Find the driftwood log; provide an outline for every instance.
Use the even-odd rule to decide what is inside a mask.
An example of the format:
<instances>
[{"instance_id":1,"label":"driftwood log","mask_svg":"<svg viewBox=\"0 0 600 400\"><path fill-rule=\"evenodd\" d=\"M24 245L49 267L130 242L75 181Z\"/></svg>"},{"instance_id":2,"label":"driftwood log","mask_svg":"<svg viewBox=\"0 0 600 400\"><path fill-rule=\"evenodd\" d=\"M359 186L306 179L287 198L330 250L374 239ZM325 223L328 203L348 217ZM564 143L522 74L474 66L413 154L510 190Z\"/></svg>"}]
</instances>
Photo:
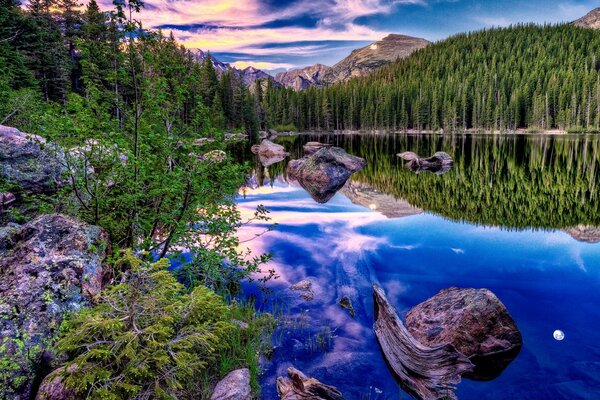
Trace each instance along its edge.
<instances>
[{"instance_id":1,"label":"driftwood log","mask_svg":"<svg viewBox=\"0 0 600 400\"><path fill-rule=\"evenodd\" d=\"M375 319L374 330L384 356L405 390L416 398L422 400L456 399L455 390L455 385L459 383L463 373L471 371L474 367L467 357L459 352L450 344L443 344L432 347L425 346L417 341L408 331L388 301L382 289L376 285L373 286L375 309Z\"/></svg>"},{"instance_id":2,"label":"driftwood log","mask_svg":"<svg viewBox=\"0 0 600 400\"><path fill-rule=\"evenodd\" d=\"M343 396L335 387L324 384L313 378L309 378L297 369L290 367L287 371L288 377L278 377L277 382L277 390L281 400L343 400Z\"/></svg>"}]
</instances>

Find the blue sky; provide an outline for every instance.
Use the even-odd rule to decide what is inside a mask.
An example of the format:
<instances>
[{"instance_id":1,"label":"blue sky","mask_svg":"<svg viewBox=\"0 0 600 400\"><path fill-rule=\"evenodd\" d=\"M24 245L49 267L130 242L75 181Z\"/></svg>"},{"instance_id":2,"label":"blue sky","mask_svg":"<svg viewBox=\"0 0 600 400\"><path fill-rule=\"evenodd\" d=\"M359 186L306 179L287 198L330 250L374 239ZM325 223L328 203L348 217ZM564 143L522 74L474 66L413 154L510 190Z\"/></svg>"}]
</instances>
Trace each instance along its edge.
<instances>
[{"instance_id":1,"label":"blue sky","mask_svg":"<svg viewBox=\"0 0 600 400\"><path fill-rule=\"evenodd\" d=\"M521 22L552 23L573 21L600 5L600 1L578 0L499 0L493 1L471 0L224 0L146 0L147 7L140 16L146 28L160 28L174 33L178 40L190 48L199 48L210 51L218 58L239 67L253 65L267 71L282 70L319 63L331 65L348 55L351 50L380 39L390 33L400 33L436 41L457 33ZM112 0L100 0L106 9L110 7Z\"/></svg>"}]
</instances>

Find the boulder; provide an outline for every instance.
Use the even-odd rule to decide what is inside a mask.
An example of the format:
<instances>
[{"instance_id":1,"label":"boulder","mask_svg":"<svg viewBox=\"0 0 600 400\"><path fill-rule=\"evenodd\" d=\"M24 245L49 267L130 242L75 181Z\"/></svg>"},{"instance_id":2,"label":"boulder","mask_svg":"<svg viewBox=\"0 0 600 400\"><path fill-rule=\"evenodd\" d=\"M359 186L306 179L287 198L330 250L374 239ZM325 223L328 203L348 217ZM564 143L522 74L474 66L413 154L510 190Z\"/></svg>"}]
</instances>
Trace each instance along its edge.
<instances>
[{"instance_id":1,"label":"boulder","mask_svg":"<svg viewBox=\"0 0 600 400\"><path fill-rule=\"evenodd\" d=\"M277 390L281 400L343 400L343 396L337 388L324 384L313 378L309 378L300 371L290 366L287 371L287 377L277 377Z\"/></svg>"},{"instance_id":2,"label":"boulder","mask_svg":"<svg viewBox=\"0 0 600 400\"><path fill-rule=\"evenodd\" d=\"M227 158L227 154L224 151L220 150L213 150L201 156L201 159L210 163L220 163L224 162Z\"/></svg>"},{"instance_id":3,"label":"boulder","mask_svg":"<svg viewBox=\"0 0 600 400\"><path fill-rule=\"evenodd\" d=\"M432 156L428 158L421 158L413 152L404 152L397 155L401 158L407 161L406 167L417 173L424 172L432 172L441 175L447 173L451 168L453 164L452 158L446 152L437 152Z\"/></svg>"},{"instance_id":4,"label":"boulder","mask_svg":"<svg viewBox=\"0 0 600 400\"><path fill-rule=\"evenodd\" d=\"M210 399L213 400L251 400L252 398L250 383L250 372L248 368L244 368L242 369L234 370L227 375L217 384Z\"/></svg>"},{"instance_id":5,"label":"boulder","mask_svg":"<svg viewBox=\"0 0 600 400\"><path fill-rule=\"evenodd\" d=\"M53 193L63 184L63 175L66 171L65 157L63 151L57 144L47 143L40 136L23 133L14 128L5 127L0 125L0 177L16 187L16 189L34 193Z\"/></svg>"},{"instance_id":6,"label":"boulder","mask_svg":"<svg viewBox=\"0 0 600 400\"><path fill-rule=\"evenodd\" d=\"M514 321L501 301L488 289L454 288L444 289L434 296L410 310L406 315L406 326L410 333L420 342L429 346L433 346L447 343L451 344L460 352L469 358L476 366L475 370L469 377L480 380L488 380L498 376L517 355L522 345L522 336Z\"/></svg>"},{"instance_id":7,"label":"boulder","mask_svg":"<svg viewBox=\"0 0 600 400\"><path fill-rule=\"evenodd\" d=\"M303 147L304 151L306 155L310 155L315 153L322 148L328 147L332 147L332 145L330 144L325 144L318 142L307 142Z\"/></svg>"},{"instance_id":8,"label":"boulder","mask_svg":"<svg viewBox=\"0 0 600 400\"><path fill-rule=\"evenodd\" d=\"M39 380L53 359L51 348L63 317L65 313L79 309L101 292L106 272L103 262L107 252L108 236L100 227L88 225L74 218L58 214L42 216L20 227L13 226L0 232L0 362L3 369L0 379L0 398L31 399L34 382Z\"/></svg>"},{"instance_id":9,"label":"boulder","mask_svg":"<svg viewBox=\"0 0 600 400\"><path fill-rule=\"evenodd\" d=\"M320 203L325 203L331 199L339 189L343 187L349 177L354 173L363 169L366 165L366 160L346 153L343 149L335 147L329 148L322 148L310 156L297 160L290 161L287 168L287 172L290 177L297 180L300 185L312 196L314 200Z\"/></svg>"},{"instance_id":10,"label":"boulder","mask_svg":"<svg viewBox=\"0 0 600 400\"><path fill-rule=\"evenodd\" d=\"M57 369L45 377L38 390L36 395L35 400L77 400L77 395L74 389L65 388L63 375L64 367L62 367ZM74 372L73 370L77 366L69 366L69 372Z\"/></svg>"},{"instance_id":11,"label":"boulder","mask_svg":"<svg viewBox=\"0 0 600 400\"><path fill-rule=\"evenodd\" d=\"M256 145L252 146L251 151L256 154L263 157L268 158L285 157L289 154L283 146L274 143L269 140L265 139L261 143L260 145Z\"/></svg>"}]
</instances>

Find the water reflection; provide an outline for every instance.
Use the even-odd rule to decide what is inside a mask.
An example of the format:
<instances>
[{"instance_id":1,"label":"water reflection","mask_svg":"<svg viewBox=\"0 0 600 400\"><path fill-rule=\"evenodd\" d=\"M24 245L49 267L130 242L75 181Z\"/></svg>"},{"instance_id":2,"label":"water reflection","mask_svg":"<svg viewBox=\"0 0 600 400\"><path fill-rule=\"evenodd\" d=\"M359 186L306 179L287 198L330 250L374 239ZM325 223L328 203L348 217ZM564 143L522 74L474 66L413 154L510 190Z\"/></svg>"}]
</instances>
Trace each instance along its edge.
<instances>
[{"instance_id":1,"label":"water reflection","mask_svg":"<svg viewBox=\"0 0 600 400\"><path fill-rule=\"evenodd\" d=\"M239 200L240 210L250 214L259 203L268 207L278 228L250 244L255 251L275 254L271 265L281 277L270 284L275 293L265 299L264 307L285 316L286 322L275 337L277 347L262 379L264 399L276 399L275 380L292 364L307 374L339 388L348 399L393 399L406 398L388 371L372 331L373 311L370 284L378 283L401 315L447 286L487 288L493 291L505 304L523 334L524 345L518 357L498 376L497 372L488 375L489 382L462 381L457 392L459 399L600 399L600 308L600 244L594 244L600 237L600 218L595 182L600 157L597 138L481 137L317 137L320 142L328 141L368 160L368 168L357 174L326 204L317 204L304 189L286 179L285 161L265 168L257 160L241 153L237 156L257 164L254 174ZM408 148L422 155L442 149L453 155L456 165L445 175L419 174L406 170L395 154ZM311 280L314 300L306 301L288 286L305 279ZM302 143L314 138L283 138L291 159L303 156ZM338 303L344 296L351 300L355 313L354 319ZM568 340L556 341L551 332L568 327ZM251 237L266 227L257 223L241 234Z\"/></svg>"},{"instance_id":2,"label":"water reflection","mask_svg":"<svg viewBox=\"0 0 600 400\"><path fill-rule=\"evenodd\" d=\"M291 152L290 160L303 157L303 144L313 140L342 147L352 154L365 158L369 164L364 170L352 176L351 180L362 182L383 193L405 200L413 206L456 221L518 229L535 228L558 229L572 228L581 225L588 227L600 227L600 201L597 188L600 165L600 136L477 135L322 135L312 136L281 137L279 142ZM454 166L442 177L431 174L415 174L403 167L404 161L395 155L405 151L412 151L418 154L432 154L442 150L454 158ZM285 161L268 167L269 176L287 179ZM259 162L250 154L242 150L237 157L255 163ZM264 176L263 171L257 171L259 181Z\"/></svg>"}]
</instances>

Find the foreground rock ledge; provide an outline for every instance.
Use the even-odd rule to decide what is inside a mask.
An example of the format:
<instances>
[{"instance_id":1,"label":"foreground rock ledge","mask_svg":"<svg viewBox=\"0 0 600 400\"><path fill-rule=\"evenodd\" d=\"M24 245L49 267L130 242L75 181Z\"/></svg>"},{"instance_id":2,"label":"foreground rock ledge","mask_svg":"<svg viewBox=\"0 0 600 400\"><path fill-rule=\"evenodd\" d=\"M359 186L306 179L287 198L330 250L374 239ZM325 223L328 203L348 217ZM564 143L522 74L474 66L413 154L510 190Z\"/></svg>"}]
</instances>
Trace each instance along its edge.
<instances>
[{"instance_id":1,"label":"foreground rock ledge","mask_svg":"<svg viewBox=\"0 0 600 400\"><path fill-rule=\"evenodd\" d=\"M416 306L406 314L406 326L408 330L417 340L426 345L433 346L445 343L450 343L459 351L470 359L477 367L473 373L468 375L471 379L488 380L497 377L518 354L522 344L522 335L503 303L489 289L457 288L448 288L443 290L428 300Z\"/></svg>"},{"instance_id":2,"label":"foreground rock ledge","mask_svg":"<svg viewBox=\"0 0 600 400\"><path fill-rule=\"evenodd\" d=\"M250 381L250 372L248 368L244 368L242 369L234 370L227 375L217 384L210 399L213 400L252 400Z\"/></svg>"},{"instance_id":3,"label":"foreground rock ledge","mask_svg":"<svg viewBox=\"0 0 600 400\"><path fill-rule=\"evenodd\" d=\"M65 313L82 307L101 291L105 275L103 263L108 242L108 235L98 227L88 225L74 218L58 214L42 216L20 227L0 230L0 365L4 366L0 378L0 398L23 400L32 398L33 382L42 377L52 358L49 350Z\"/></svg>"},{"instance_id":4,"label":"foreground rock ledge","mask_svg":"<svg viewBox=\"0 0 600 400\"><path fill-rule=\"evenodd\" d=\"M324 384L313 378L309 378L297 369L290 367L287 371L287 377L277 377L277 390L281 400L344 400L341 392L335 387Z\"/></svg>"},{"instance_id":5,"label":"foreground rock ledge","mask_svg":"<svg viewBox=\"0 0 600 400\"><path fill-rule=\"evenodd\" d=\"M455 393L456 385L460 382L462 374L473 369L473 365L466 356L457 351L451 344L443 344L430 347L419 343L408 331L388 301L382 289L374 284L373 289L375 308L375 319L374 330L382 351L389 365L406 391L417 398L423 400L456 399Z\"/></svg>"}]
</instances>

